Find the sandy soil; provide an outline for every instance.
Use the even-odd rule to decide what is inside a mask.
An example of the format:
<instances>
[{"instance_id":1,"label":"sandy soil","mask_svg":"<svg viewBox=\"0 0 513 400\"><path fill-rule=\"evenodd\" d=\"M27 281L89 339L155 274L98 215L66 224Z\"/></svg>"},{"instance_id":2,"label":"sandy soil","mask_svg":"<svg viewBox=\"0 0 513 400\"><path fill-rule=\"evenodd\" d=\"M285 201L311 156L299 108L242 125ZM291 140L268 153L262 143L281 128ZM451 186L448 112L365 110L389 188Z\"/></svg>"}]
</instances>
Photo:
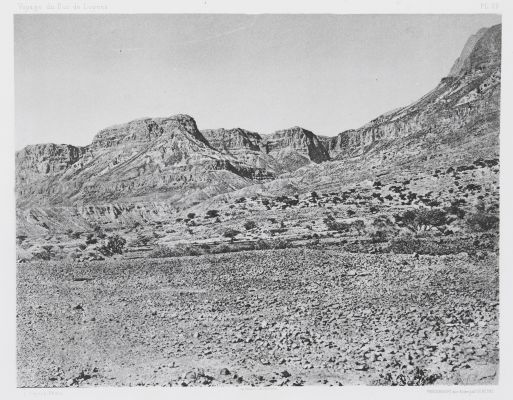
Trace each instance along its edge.
<instances>
[{"instance_id":1,"label":"sandy soil","mask_svg":"<svg viewBox=\"0 0 513 400\"><path fill-rule=\"evenodd\" d=\"M309 385L388 384L399 382L428 383L430 378L438 384L486 384L498 382L498 259L492 252L479 261L464 254L453 256L428 256L360 254L304 249L285 249L169 259L125 260L87 263L45 262L19 264L17 280L17 330L18 386L25 387L152 385Z\"/></svg>"}]
</instances>

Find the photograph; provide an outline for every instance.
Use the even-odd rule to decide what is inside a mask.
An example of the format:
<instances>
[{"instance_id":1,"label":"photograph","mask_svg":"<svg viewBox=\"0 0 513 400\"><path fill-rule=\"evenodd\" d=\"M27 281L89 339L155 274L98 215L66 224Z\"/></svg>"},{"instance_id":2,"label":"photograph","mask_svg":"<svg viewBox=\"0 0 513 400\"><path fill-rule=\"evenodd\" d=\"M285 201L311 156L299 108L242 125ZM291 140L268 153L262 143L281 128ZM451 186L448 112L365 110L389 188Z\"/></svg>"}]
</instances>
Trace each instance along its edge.
<instances>
[{"instance_id":1,"label":"photograph","mask_svg":"<svg viewBox=\"0 0 513 400\"><path fill-rule=\"evenodd\" d=\"M503 352L499 342L499 248L501 88L502 13L409 14L277 13L116 13L55 13L24 9L13 17L14 176L15 210L15 263L15 283L16 388L167 387L226 387L461 386L497 387Z\"/></svg>"}]
</instances>

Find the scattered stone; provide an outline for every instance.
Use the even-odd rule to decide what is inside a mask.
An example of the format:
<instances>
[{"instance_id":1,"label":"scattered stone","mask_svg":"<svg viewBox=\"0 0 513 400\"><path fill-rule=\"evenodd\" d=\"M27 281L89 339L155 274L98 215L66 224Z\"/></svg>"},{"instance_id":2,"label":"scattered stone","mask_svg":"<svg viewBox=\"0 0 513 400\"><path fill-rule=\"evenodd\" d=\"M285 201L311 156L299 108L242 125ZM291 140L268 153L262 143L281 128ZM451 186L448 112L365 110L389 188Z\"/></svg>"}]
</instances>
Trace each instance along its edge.
<instances>
[{"instance_id":1,"label":"scattered stone","mask_svg":"<svg viewBox=\"0 0 513 400\"><path fill-rule=\"evenodd\" d=\"M195 381L197 379L197 375L194 371L190 371L186 373L184 377L185 379L191 381Z\"/></svg>"}]
</instances>

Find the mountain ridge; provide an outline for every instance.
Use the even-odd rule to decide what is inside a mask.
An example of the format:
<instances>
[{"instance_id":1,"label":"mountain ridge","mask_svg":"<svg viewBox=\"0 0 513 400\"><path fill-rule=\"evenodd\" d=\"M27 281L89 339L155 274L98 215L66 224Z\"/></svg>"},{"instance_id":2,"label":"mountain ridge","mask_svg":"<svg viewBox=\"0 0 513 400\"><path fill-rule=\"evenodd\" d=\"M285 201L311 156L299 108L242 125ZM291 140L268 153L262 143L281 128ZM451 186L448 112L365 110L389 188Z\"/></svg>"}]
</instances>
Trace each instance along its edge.
<instances>
[{"instance_id":1,"label":"mountain ridge","mask_svg":"<svg viewBox=\"0 0 513 400\"><path fill-rule=\"evenodd\" d=\"M195 119L185 114L156 118L142 118L104 128L98 132L87 146L47 144L27 146L16 153L16 192L18 209L23 210L57 207L83 207L87 205L123 204L121 212L134 212L129 205L164 202L168 208L183 209L238 196L294 194L315 190L340 190L346 185L391 171L395 168L406 171L431 167L437 158L449 163L471 156L475 158L493 156L498 153L500 105L500 81L501 25L496 25L471 37L448 75L432 90L415 102L380 115L361 127L344 131L333 137L317 136L312 132L297 126L264 135L241 128L198 129Z\"/></svg>"}]
</instances>

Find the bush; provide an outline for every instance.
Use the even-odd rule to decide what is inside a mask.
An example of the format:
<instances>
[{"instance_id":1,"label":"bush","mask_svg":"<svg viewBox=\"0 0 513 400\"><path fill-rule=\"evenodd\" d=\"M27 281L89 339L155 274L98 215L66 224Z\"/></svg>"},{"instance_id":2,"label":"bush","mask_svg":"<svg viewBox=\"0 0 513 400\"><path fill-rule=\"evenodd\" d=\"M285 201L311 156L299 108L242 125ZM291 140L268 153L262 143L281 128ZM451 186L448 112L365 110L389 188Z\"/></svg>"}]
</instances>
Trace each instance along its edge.
<instances>
[{"instance_id":1,"label":"bush","mask_svg":"<svg viewBox=\"0 0 513 400\"><path fill-rule=\"evenodd\" d=\"M465 212L460 206L462 201L456 200L450 203L452 204L448 207L446 207L445 211L449 214L456 216L456 217L461 219L465 217Z\"/></svg>"},{"instance_id":2,"label":"bush","mask_svg":"<svg viewBox=\"0 0 513 400\"><path fill-rule=\"evenodd\" d=\"M215 218L219 216L219 211L217 210L208 210L206 214L206 217L209 218Z\"/></svg>"},{"instance_id":3,"label":"bush","mask_svg":"<svg viewBox=\"0 0 513 400\"><path fill-rule=\"evenodd\" d=\"M241 233L240 231L230 228L223 233L224 238L225 237L230 238L230 239L233 243L234 238L239 234Z\"/></svg>"},{"instance_id":4,"label":"bush","mask_svg":"<svg viewBox=\"0 0 513 400\"><path fill-rule=\"evenodd\" d=\"M481 232L493 230L497 230L499 227L499 218L495 215L480 211L478 211L468 216L466 222L471 231L476 232Z\"/></svg>"},{"instance_id":5,"label":"bush","mask_svg":"<svg viewBox=\"0 0 513 400\"><path fill-rule=\"evenodd\" d=\"M118 235L113 235L115 236L108 237L105 244L98 249L102 255L107 256L111 256L115 254L122 254L126 243L126 239Z\"/></svg>"},{"instance_id":6,"label":"bush","mask_svg":"<svg viewBox=\"0 0 513 400\"><path fill-rule=\"evenodd\" d=\"M92 244L96 244L97 243L97 239L93 236L95 235L91 233L87 235L85 243L88 245Z\"/></svg>"},{"instance_id":7,"label":"bush","mask_svg":"<svg viewBox=\"0 0 513 400\"><path fill-rule=\"evenodd\" d=\"M251 230L256 228L257 226L256 222L250 220L245 222L244 227L247 230Z\"/></svg>"},{"instance_id":8,"label":"bush","mask_svg":"<svg viewBox=\"0 0 513 400\"><path fill-rule=\"evenodd\" d=\"M350 224L338 221L332 216L334 215L327 215L323 220L328 230L340 232L347 232L351 229L351 225Z\"/></svg>"},{"instance_id":9,"label":"bush","mask_svg":"<svg viewBox=\"0 0 513 400\"><path fill-rule=\"evenodd\" d=\"M363 220L356 220L351 223L351 227L357 231L360 236L362 232L363 232L365 228L365 224Z\"/></svg>"},{"instance_id":10,"label":"bush","mask_svg":"<svg viewBox=\"0 0 513 400\"><path fill-rule=\"evenodd\" d=\"M387 241L389 237L388 233L386 231L377 229L379 230L374 230L371 232L369 236L370 236L372 243L379 243Z\"/></svg>"},{"instance_id":11,"label":"bush","mask_svg":"<svg viewBox=\"0 0 513 400\"><path fill-rule=\"evenodd\" d=\"M398 225L407 228L413 233L417 233L435 228L442 232L444 232L449 221L447 212L440 209L424 209L419 209L407 210L401 215L396 215L395 217Z\"/></svg>"},{"instance_id":12,"label":"bush","mask_svg":"<svg viewBox=\"0 0 513 400\"><path fill-rule=\"evenodd\" d=\"M375 218L372 223L370 229L369 235L372 243L377 243L386 241L391 238L397 235L398 231L394 224L388 217L382 215Z\"/></svg>"},{"instance_id":13,"label":"bush","mask_svg":"<svg viewBox=\"0 0 513 400\"><path fill-rule=\"evenodd\" d=\"M195 213L188 213L187 216L188 219L194 219L196 215Z\"/></svg>"}]
</instances>

